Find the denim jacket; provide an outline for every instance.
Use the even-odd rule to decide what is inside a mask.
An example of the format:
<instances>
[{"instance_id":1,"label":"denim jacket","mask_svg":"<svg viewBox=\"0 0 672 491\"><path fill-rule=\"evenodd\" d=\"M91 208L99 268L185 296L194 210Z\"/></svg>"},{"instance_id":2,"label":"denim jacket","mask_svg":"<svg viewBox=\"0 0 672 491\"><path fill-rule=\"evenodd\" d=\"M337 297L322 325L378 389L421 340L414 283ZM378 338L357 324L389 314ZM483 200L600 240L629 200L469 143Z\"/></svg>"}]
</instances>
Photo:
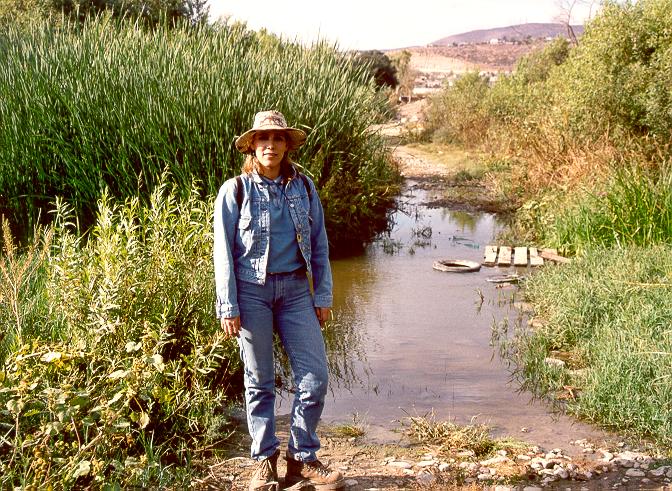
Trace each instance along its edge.
<instances>
[{"instance_id":1,"label":"denim jacket","mask_svg":"<svg viewBox=\"0 0 672 491\"><path fill-rule=\"evenodd\" d=\"M218 318L230 318L239 316L236 280L265 285L270 241L270 200L268 186L257 173L242 174L242 202L239 210L236 200L237 183L235 178L227 180L221 187L215 202L214 221L214 248L213 253L216 289L216 313ZM329 258L328 242L324 222L323 208L312 180L306 179L312 190L309 198L305 183L294 168L285 189L285 194L288 201L299 247L313 284L313 299L315 307L330 307L332 303L332 279Z\"/></svg>"}]
</instances>

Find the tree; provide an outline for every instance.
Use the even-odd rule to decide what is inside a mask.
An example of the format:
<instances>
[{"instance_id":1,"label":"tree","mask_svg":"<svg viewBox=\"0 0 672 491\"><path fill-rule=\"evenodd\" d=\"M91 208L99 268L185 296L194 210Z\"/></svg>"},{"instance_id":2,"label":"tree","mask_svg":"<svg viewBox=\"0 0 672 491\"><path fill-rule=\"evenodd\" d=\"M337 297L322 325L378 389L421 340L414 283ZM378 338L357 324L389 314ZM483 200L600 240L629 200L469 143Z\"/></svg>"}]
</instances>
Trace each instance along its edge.
<instances>
[{"instance_id":1,"label":"tree","mask_svg":"<svg viewBox=\"0 0 672 491\"><path fill-rule=\"evenodd\" d=\"M412 96L416 72L410 66L410 62L412 55L411 51L404 50L394 54L391 59L393 64L396 68L399 82L397 89L400 99L406 98L410 102Z\"/></svg>"},{"instance_id":2,"label":"tree","mask_svg":"<svg viewBox=\"0 0 672 491\"><path fill-rule=\"evenodd\" d=\"M399 83L397 76L397 70L388 57L383 52L376 50L359 52L355 58L358 63L367 65L368 69L378 88L387 87L394 89Z\"/></svg>"},{"instance_id":3,"label":"tree","mask_svg":"<svg viewBox=\"0 0 672 491\"><path fill-rule=\"evenodd\" d=\"M34 19L64 14L67 18L80 21L84 21L87 17L104 13L108 13L117 18L137 18L152 26L162 22L174 23L183 19L195 24L207 20L208 12L207 0L36 0L0 0L0 24L24 24Z\"/></svg>"}]
</instances>

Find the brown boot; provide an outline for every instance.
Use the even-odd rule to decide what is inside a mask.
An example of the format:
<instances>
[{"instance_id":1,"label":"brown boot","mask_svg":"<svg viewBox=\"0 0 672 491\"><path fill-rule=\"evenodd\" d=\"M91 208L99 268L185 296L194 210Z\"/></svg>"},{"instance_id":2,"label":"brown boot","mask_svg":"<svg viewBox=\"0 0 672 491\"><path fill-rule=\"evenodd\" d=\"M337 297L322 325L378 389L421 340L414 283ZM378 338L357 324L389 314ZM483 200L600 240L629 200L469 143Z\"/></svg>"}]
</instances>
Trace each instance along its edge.
<instances>
[{"instance_id":1,"label":"brown boot","mask_svg":"<svg viewBox=\"0 0 672 491\"><path fill-rule=\"evenodd\" d=\"M287 461L287 471L285 479L285 486L289 487L301 482L301 486L311 487L317 490L335 490L342 489L345 485L345 481L343 475L338 471L332 470L317 460L310 462L303 462L295 460L288 451L285 457Z\"/></svg>"},{"instance_id":2,"label":"brown boot","mask_svg":"<svg viewBox=\"0 0 672 491\"><path fill-rule=\"evenodd\" d=\"M273 455L268 458L257 461L255 470L249 484L248 491L278 491L277 461L280 453L278 449Z\"/></svg>"}]
</instances>

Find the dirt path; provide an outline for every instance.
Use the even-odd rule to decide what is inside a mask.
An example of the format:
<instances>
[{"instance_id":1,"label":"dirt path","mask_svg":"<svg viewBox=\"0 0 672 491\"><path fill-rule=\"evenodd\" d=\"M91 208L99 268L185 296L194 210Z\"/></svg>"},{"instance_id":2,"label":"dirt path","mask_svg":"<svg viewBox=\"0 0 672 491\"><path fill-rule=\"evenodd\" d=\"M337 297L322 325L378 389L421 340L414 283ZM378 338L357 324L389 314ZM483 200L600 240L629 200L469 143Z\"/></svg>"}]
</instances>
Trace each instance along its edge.
<instances>
[{"instance_id":1,"label":"dirt path","mask_svg":"<svg viewBox=\"0 0 672 491\"><path fill-rule=\"evenodd\" d=\"M404 489L459 490L533 491L539 489L651 489L672 491L672 464L656 457L651 450L646 451L620 442L616 435L612 442L579 440L572 442L572 449L546 449L536 446L534 441L497 444L490 452L478 456L468 447L453 448L443 445L415 441L400 427L389 444L375 444L364 428L344 426L338 427L320 427L321 446L320 459L345 473L348 491L400 490ZM227 443L226 456L210 457L194 464L203 471L192 483L194 489L223 490L246 490L255 463L248 458L249 440L243 419L239 417L237 430ZM440 154L432 156L411 147L397 147L394 151L401 173L421 186L438 189L455 185L455 159L447 163ZM278 436L283 443L287 442L288 416L278 419ZM285 464L282 457L279 461L279 475L284 476ZM475 208L491 200L481 198L479 203L467 205ZM474 181L471 186L482 193L482 184Z\"/></svg>"}]
</instances>

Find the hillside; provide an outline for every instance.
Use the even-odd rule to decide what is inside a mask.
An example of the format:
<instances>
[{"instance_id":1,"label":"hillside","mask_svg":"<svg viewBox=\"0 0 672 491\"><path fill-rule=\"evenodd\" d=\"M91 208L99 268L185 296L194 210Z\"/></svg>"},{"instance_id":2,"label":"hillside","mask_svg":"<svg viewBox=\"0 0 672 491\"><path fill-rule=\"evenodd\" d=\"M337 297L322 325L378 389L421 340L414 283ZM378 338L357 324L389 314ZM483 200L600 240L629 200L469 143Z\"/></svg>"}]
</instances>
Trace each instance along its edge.
<instances>
[{"instance_id":1,"label":"hillside","mask_svg":"<svg viewBox=\"0 0 672 491\"><path fill-rule=\"evenodd\" d=\"M489 29L476 30L444 37L430 44L432 46L447 46L463 44L486 43L493 39L497 39L505 41L520 42L530 39L539 39L552 38L560 36L567 37L567 29L565 25L560 23L527 23L523 24ZM583 33L583 25L573 25L572 28L577 37Z\"/></svg>"}]
</instances>

